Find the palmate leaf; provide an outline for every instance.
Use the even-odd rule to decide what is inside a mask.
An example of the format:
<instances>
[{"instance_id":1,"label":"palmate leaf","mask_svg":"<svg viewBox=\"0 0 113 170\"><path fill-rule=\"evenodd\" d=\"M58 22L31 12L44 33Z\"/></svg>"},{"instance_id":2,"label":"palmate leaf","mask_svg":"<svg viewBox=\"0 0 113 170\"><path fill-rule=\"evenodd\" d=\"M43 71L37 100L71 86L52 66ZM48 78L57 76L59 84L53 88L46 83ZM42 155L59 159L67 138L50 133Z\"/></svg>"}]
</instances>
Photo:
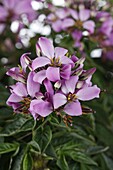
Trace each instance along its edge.
<instances>
[{"instance_id":1,"label":"palmate leaf","mask_svg":"<svg viewBox=\"0 0 113 170\"><path fill-rule=\"evenodd\" d=\"M33 140L37 142L39 145L41 149L41 152L45 152L45 151L47 147L51 141L52 137L52 132L49 126L46 125L46 126L40 128L35 131L33 136Z\"/></svg>"},{"instance_id":2,"label":"palmate leaf","mask_svg":"<svg viewBox=\"0 0 113 170\"><path fill-rule=\"evenodd\" d=\"M20 144L14 143L0 143L0 154L2 154L14 151L18 149L19 145Z\"/></svg>"}]
</instances>

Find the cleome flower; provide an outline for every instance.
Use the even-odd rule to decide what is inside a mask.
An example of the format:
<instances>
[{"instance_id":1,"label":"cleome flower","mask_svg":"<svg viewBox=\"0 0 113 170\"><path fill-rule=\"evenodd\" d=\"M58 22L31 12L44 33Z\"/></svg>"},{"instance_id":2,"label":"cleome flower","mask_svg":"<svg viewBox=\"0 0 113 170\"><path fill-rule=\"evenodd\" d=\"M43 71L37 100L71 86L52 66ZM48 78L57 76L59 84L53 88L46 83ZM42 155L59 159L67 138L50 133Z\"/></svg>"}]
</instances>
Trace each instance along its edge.
<instances>
[{"instance_id":1,"label":"cleome flower","mask_svg":"<svg viewBox=\"0 0 113 170\"><path fill-rule=\"evenodd\" d=\"M84 65L85 57L80 58L80 59L73 55L74 56L67 57L66 52L67 54L68 50L60 47L55 48L50 40L44 37L40 37L38 41L36 48L38 57L33 60L31 60L28 56L30 53L23 54L20 59L21 66L12 68L6 73L18 82L14 86L10 86L10 90L11 94L7 100L7 104L13 108L14 112L18 113L31 114L35 119L39 119L42 117L46 117L54 112L62 114L64 111L66 115L73 116L77 116L82 115L85 109L82 106L81 101L89 101L95 98L99 98L100 90L96 85L92 85L91 79L96 69L92 68L89 70L83 70Z\"/></svg>"}]
</instances>

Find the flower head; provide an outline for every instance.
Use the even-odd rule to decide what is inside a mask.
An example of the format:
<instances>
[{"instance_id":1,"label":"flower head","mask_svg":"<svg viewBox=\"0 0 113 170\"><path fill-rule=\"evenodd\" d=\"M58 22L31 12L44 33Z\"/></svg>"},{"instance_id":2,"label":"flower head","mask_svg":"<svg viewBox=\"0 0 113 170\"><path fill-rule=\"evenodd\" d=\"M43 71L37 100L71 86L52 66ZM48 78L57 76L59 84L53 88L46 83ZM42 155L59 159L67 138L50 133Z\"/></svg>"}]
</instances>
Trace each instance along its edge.
<instances>
[{"instance_id":1,"label":"flower head","mask_svg":"<svg viewBox=\"0 0 113 170\"><path fill-rule=\"evenodd\" d=\"M81 101L88 101L99 97L100 89L96 85L92 86L91 78L95 71L95 68L91 68L90 70L85 70L83 69L85 57L80 58L80 59L73 55L74 56L67 57L66 53L69 52L65 49L60 47L54 47L52 42L48 39L44 37L40 37L38 41L37 45L36 45L38 57L32 61L28 56L29 52L21 56L20 60L21 66L12 68L6 73L18 82L14 86L10 86L10 90L11 94L7 101L8 106L12 106L15 112L28 113L32 115L36 119L40 119L40 117L45 117L52 113L53 111L57 113L58 112L64 112L68 115L73 116L77 116L82 115L83 109L82 111L82 106Z\"/></svg>"}]
</instances>

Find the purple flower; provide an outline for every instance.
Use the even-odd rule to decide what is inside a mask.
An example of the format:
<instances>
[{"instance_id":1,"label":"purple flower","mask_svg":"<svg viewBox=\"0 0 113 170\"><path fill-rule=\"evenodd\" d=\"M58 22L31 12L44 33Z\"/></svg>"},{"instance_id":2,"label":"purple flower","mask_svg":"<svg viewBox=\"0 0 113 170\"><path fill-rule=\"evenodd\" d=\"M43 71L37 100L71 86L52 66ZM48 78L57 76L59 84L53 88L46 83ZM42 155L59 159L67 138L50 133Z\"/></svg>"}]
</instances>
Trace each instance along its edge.
<instances>
[{"instance_id":1,"label":"purple flower","mask_svg":"<svg viewBox=\"0 0 113 170\"><path fill-rule=\"evenodd\" d=\"M67 50L63 48L59 47L54 48L52 42L46 38L40 37L36 47L38 47L36 51L38 56L36 59L32 60L27 56L31 53L27 53L21 56L20 61L21 65L19 67L15 67L10 70L6 73L18 82L14 86L10 86L10 90L11 94L6 103L13 108L16 113L30 114L36 119L40 119L41 117L45 117L49 115L53 112L62 112L62 111L71 116L77 116L81 115L83 111L80 101L88 101L99 97L100 89L96 85L92 85L91 79L96 69L92 68L89 70L85 70L83 69L85 58L85 56L81 57L80 59L73 55L69 58L66 56Z\"/></svg>"},{"instance_id":2,"label":"purple flower","mask_svg":"<svg viewBox=\"0 0 113 170\"><path fill-rule=\"evenodd\" d=\"M41 52L42 56L41 56L37 58L32 62L32 66L33 70L35 70L42 67L48 66L48 68L46 70L44 69L35 74L34 79L34 81L36 81L40 83L47 77L49 80L54 82L58 81L62 78L67 79L69 79L71 73L71 69L74 65L73 61L69 58L66 56L65 56L68 51L66 49L59 47L54 48L52 42L46 38L45 37L41 37L38 42L37 49L38 47L37 51Z\"/></svg>"},{"instance_id":3,"label":"purple flower","mask_svg":"<svg viewBox=\"0 0 113 170\"><path fill-rule=\"evenodd\" d=\"M40 87L39 83L34 82L33 80L34 72L30 72L27 79L27 85L22 83L23 82L17 82L15 86L10 86L11 90L11 94L7 101L7 103L10 107L11 105L15 111L20 112L20 111L23 112L28 112L29 106L30 108L30 103L33 98L38 96L37 94L39 91Z\"/></svg>"},{"instance_id":4,"label":"purple flower","mask_svg":"<svg viewBox=\"0 0 113 170\"><path fill-rule=\"evenodd\" d=\"M9 76L10 76L14 79L21 82L25 83L26 79L25 75L26 71L27 66L28 67L31 68L30 64L31 62L30 58L27 56L31 53L26 53L22 55L20 59L20 65L21 63L20 67L15 67L8 70L6 74Z\"/></svg>"},{"instance_id":5,"label":"purple flower","mask_svg":"<svg viewBox=\"0 0 113 170\"><path fill-rule=\"evenodd\" d=\"M76 86L78 81L78 76L73 76L68 80L64 81L63 86L62 84L61 91L63 93L56 93L53 97L54 108L57 109L62 106L64 105L64 110L63 108L64 112L65 112L69 115L73 116L77 116L82 114L82 108L80 103L79 100L83 101L87 101L91 100L95 98L99 98L100 89L95 85L96 86L86 87L82 88L78 90L77 88L76 90Z\"/></svg>"},{"instance_id":6,"label":"purple flower","mask_svg":"<svg viewBox=\"0 0 113 170\"><path fill-rule=\"evenodd\" d=\"M1 14L0 17L0 21L2 24L0 26L0 31L1 33L4 29L7 23L7 22L11 21L10 22L17 20L20 22L21 25L22 19L22 15L25 14L30 23L33 19L35 19L37 15L36 13L33 9L31 4L32 0L18 0L20 1L16 0L3 0L1 5L0 6L0 10Z\"/></svg>"},{"instance_id":7,"label":"purple flower","mask_svg":"<svg viewBox=\"0 0 113 170\"><path fill-rule=\"evenodd\" d=\"M88 32L92 34L93 33L94 33L95 24L94 21L90 20L89 21L90 15L90 10L86 9L80 9L78 13L76 10L70 9L70 13L73 18L68 18L67 20L67 18L63 20L63 28L64 30L69 27L71 26L75 26L75 28L77 28L79 30L86 29L84 30L90 31ZM73 20L74 18L75 20L75 21ZM68 21L68 25L67 23Z\"/></svg>"}]
</instances>

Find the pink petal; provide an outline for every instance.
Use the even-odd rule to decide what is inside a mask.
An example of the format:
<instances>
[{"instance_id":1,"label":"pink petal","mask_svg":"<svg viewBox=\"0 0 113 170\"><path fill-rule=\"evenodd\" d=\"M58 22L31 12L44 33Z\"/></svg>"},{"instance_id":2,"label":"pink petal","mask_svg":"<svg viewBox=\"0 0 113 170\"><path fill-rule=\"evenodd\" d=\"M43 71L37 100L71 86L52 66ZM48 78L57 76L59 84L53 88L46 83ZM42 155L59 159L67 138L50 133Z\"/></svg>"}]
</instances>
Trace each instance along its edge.
<instances>
[{"instance_id":1,"label":"pink petal","mask_svg":"<svg viewBox=\"0 0 113 170\"><path fill-rule=\"evenodd\" d=\"M5 24L0 24L0 34L4 31L5 27Z\"/></svg>"},{"instance_id":2,"label":"pink petal","mask_svg":"<svg viewBox=\"0 0 113 170\"><path fill-rule=\"evenodd\" d=\"M49 115L53 110L53 109L50 103L46 101L40 100L33 106L34 111L39 115L43 117L45 117Z\"/></svg>"},{"instance_id":3,"label":"pink petal","mask_svg":"<svg viewBox=\"0 0 113 170\"><path fill-rule=\"evenodd\" d=\"M45 79L44 82L45 87L48 93L52 95L54 94L54 92L52 84L48 79Z\"/></svg>"},{"instance_id":4,"label":"pink petal","mask_svg":"<svg viewBox=\"0 0 113 170\"><path fill-rule=\"evenodd\" d=\"M28 65L29 65L31 61L29 57L27 56L31 54L32 53L26 53L22 55L20 59L20 61L22 68L24 71L25 73L26 71L26 69Z\"/></svg>"},{"instance_id":5,"label":"pink petal","mask_svg":"<svg viewBox=\"0 0 113 170\"><path fill-rule=\"evenodd\" d=\"M56 109L65 104L66 104L67 100L66 96L60 93L56 93L53 97L53 101L54 109Z\"/></svg>"},{"instance_id":6,"label":"pink petal","mask_svg":"<svg viewBox=\"0 0 113 170\"><path fill-rule=\"evenodd\" d=\"M33 78L34 81L40 83L41 85L43 81L46 77L46 70L42 70L36 73L35 74Z\"/></svg>"},{"instance_id":7,"label":"pink petal","mask_svg":"<svg viewBox=\"0 0 113 170\"><path fill-rule=\"evenodd\" d=\"M79 17L81 21L87 21L85 20L89 19L90 15L90 11L86 9L80 9L79 13Z\"/></svg>"},{"instance_id":8,"label":"pink petal","mask_svg":"<svg viewBox=\"0 0 113 170\"><path fill-rule=\"evenodd\" d=\"M79 19L78 12L74 10L71 9L70 12L72 16L75 20L78 20Z\"/></svg>"},{"instance_id":9,"label":"pink petal","mask_svg":"<svg viewBox=\"0 0 113 170\"><path fill-rule=\"evenodd\" d=\"M93 21L89 20L90 21L87 21L83 23L83 27L91 33L94 33L95 23Z\"/></svg>"},{"instance_id":10,"label":"pink petal","mask_svg":"<svg viewBox=\"0 0 113 170\"><path fill-rule=\"evenodd\" d=\"M55 58L60 58L64 56L68 51L68 50L60 47L56 47L55 50Z\"/></svg>"},{"instance_id":11,"label":"pink petal","mask_svg":"<svg viewBox=\"0 0 113 170\"><path fill-rule=\"evenodd\" d=\"M55 12L58 17L58 18L62 19L67 17L69 14L69 13L68 9L64 8L59 9L61 8L57 9L56 11L57 12Z\"/></svg>"},{"instance_id":12,"label":"pink petal","mask_svg":"<svg viewBox=\"0 0 113 170\"><path fill-rule=\"evenodd\" d=\"M60 68L52 67L48 67L47 72L46 70L46 75L49 80L55 82L59 80L60 80Z\"/></svg>"},{"instance_id":13,"label":"pink petal","mask_svg":"<svg viewBox=\"0 0 113 170\"><path fill-rule=\"evenodd\" d=\"M34 72L30 72L28 76L27 83L27 89L28 93L31 97L35 97L35 95L38 91L39 92L40 87L39 83L38 83L34 81L33 82L33 78L35 74Z\"/></svg>"},{"instance_id":14,"label":"pink petal","mask_svg":"<svg viewBox=\"0 0 113 170\"><path fill-rule=\"evenodd\" d=\"M6 9L0 5L0 20L4 20L8 15L8 13Z\"/></svg>"},{"instance_id":15,"label":"pink petal","mask_svg":"<svg viewBox=\"0 0 113 170\"><path fill-rule=\"evenodd\" d=\"M99 98L100 90L95 84L94 86L90 87L86 87L80 90L76 93L76 97L77 96L79 100L86 101L91 100L95 98Z\"/></svg>"},{"instance_id":16,"label":"pink petal","mask_svg":"<svg viewBox=\"0 0 113 170\"><path fill-rule=\"evenodd\" d=\"M23 101L23 98L19 96L15 95L17 94L12 93L8 99L6 103L7 103L7 105L11 106L13 102L14 103L17 103L21 101L22 99Z\"/></svg>"},{"instance_id":17,"label":"pink petal","mask_svg":"<svg viewBox=\"0 0 113 170\"><path fill-rule=\"evenodd\" d=\"M62 78L68 80L70 78L71 72L71 65L69 63L68 65L64 65L61 70L60 73Z\"/></svg>"},{"instance_id":18,"label":"pink petal","mask_svg":"<svg viewBox=\"0 0 113 170\"><path fill-rule=\"evenodd\" d=\"M50 60L48 58L44 57L39 57L35 59L34 59L32 63L32 67L34 71L36 69L42 67L48 64L50 64Z\"/></svg>"},{"instance_id":19,"label":"pink petal","mask_svg":"<svg viewBox=\"0 0 113 170\"><path fill-rule=\"evenodd\" d=\"M15 84L17 85L16 86L13 90L13 92L17 95L21 97L26 97L27 96L27 92L25 84L24 84L20 82L19 82Z\"/></svg>"},{"instance_id":20,"label":"pink petal","mask_svg":"<svg viewBox=\"0 0 113 170\"><path fill-rule=\"evenodd\" d=\"M43 37L39 38L39 39L38 43L42 51L42 53L50 59L54 57L54 50L53 43L48 39L44 37Z\"/></svg>"},{"instance_id":21,"label":"pink petal","mask_svg":"<svg viewBox=\"0 0 113 170\"><path fill-rule=\"evenodd\" d=\"M3 0L3 3L5 7L9 9L13 9L14 8L17 1L15 0Z\"/></svg>"},{"instance_id":22,"label":"pink petal","mask_svg":"<svg viewBox=\"0 0 113 170\"><path fill-rule=\"evenodd\" d=\"M58 20L52 23L52 27L55 32L60 32L62 29L62 21L60 20Z\"/></svg>"},{"instance_id":23,"label":"pink petal","mask_svg":"<svg viewBox=\"0 0 113 170\"><path fill-rule=\"evenodd\" d=\"M78 116L82 115L82 109L80 104L77 100L76 102L72 102L67 104L64 108L64 113L65 111L68 115L73 116Z\"/></svg>"},{"instance_id":24,"label":"pink petal","mask_svg":"<svg viewBox=\"0 0 113 170\"><path fill-rule=\"evenodd\" d=\"M75 91L76 85L78 81L78 76L71 76L70 79L65 81L66 88L67 88L69 92L74 93Z\"/></svg>"},{"instance_id":25,"label":"pink petal","mask_svg":"<svg viewBox=\"0 0 113 170\"><path fill-rule=\"evenodd\" d=\"M65 29L71 27L75 24L74 20L70 18L68 18L64 19L64 21L62 23L62 27L65 31Z\"/></svg>"},{"instance_id":26,"label":"pink petal","mask_svg":"<svg viewBox=\"0 0 113 170\"><path fill-rule=\"evenodd\" d=\"M28 14L32 11L33 11L31 4L31 0L20 0L22 1L18 1L18 5L15 6L14 10L16 14L20 15L24 13L28 13Z\"/></svg>"},{"instance_id":27,"label":"pink petal","mask_svg":"<svg viewBox=\"0 0 113 170\"><path fill-rule=\"evenodd\" d=\"M63 64L71 64L72 67L75 65L73 61L69 58L65 56L61 56L60 58L60 62Z\"/></svg>"}]
</instances>

